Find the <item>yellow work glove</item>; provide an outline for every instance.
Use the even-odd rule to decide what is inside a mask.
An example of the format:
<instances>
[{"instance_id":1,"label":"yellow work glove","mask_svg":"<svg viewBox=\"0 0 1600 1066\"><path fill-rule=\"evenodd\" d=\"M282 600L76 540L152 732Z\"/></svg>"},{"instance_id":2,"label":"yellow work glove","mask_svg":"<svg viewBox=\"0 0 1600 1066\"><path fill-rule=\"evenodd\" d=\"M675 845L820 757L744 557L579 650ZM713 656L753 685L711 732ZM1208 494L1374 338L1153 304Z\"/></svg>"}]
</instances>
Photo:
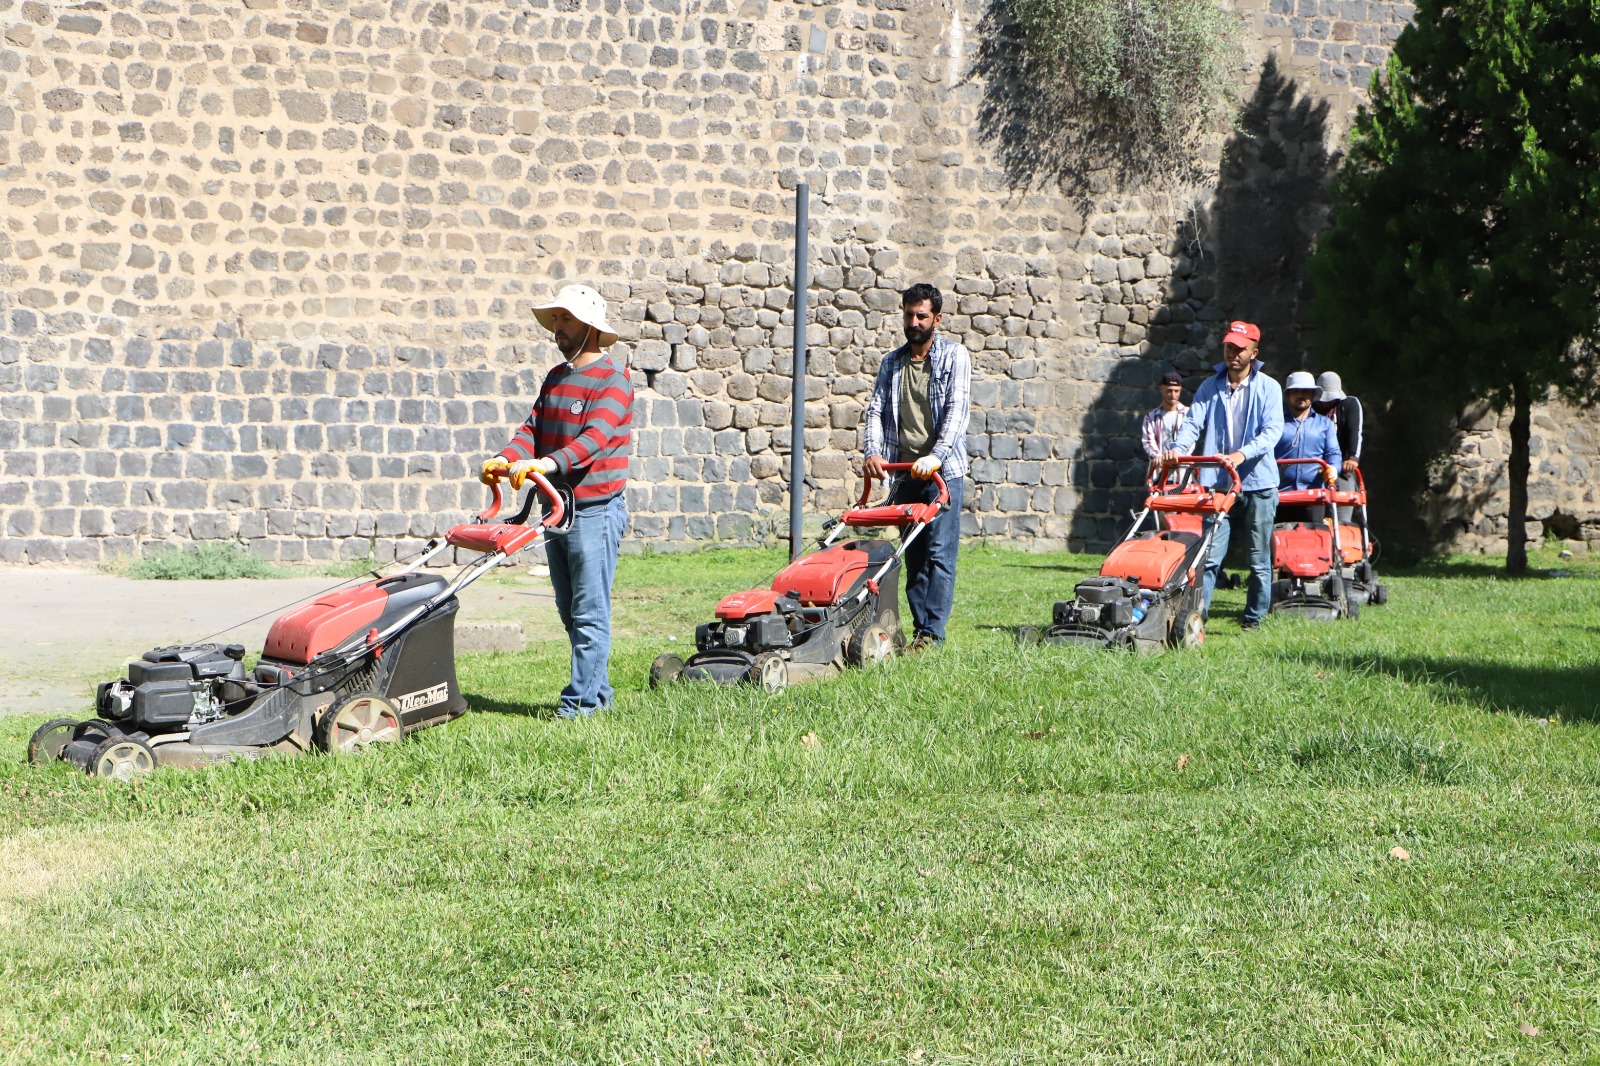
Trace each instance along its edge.
<instances>
[{"instance_id":1,"label":"yellow work glove","mask_svg":"<svg viewBox=\"0 0 1600 1066\"><path fill-rule=\"evenodd\" d=\"M479 481L488 486L492 486L497 480L510 476L510 467L508 461L503 457L497 455L489 458L482 464Z\"/></svg>"},{"instance_id":2,"label":"yellow work glove","mask_svg":"<svg viewBox=\"0 0 1600 1066\"><path fill-rule=\"evenodd\" d=\"M532 460L523 460L511 465L510 471L511 485L514 491L520 490L526 481L529 474L535 472L547 477L556 472L556 464L554 460L549 458L541 458Z\"/></svg>"}]
</instances>

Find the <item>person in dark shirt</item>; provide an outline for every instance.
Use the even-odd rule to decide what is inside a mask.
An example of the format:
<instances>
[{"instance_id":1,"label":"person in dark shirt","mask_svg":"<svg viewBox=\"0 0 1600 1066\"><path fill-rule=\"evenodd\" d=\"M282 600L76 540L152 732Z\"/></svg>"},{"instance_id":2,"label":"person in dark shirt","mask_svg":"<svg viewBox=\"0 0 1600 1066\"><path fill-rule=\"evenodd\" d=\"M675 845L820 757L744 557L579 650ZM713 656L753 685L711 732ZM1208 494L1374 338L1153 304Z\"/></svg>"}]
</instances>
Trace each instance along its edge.
<instances>
[{"instance_id":1,"label":"person in dark shirt","mask_svg":"<svg viewBox=\"0 0 1600 1066\"><path fill-rule=\"evenodd\" d=\"M1337 372L1328 371L1321 374L1317 380L1322 393L1314 405L1317 412L1332 420L1336 426L1338 443L1343 458L1338 485L1341 490L1353 490L1356 486L1356 471L1361 465L1364 443L1364 414L1360 400L1343 392L1341 376ZM1343 524L1351 521L1353 508L1342 505L1339 509L1339 519Z\"/></svg>"}]
</instances>

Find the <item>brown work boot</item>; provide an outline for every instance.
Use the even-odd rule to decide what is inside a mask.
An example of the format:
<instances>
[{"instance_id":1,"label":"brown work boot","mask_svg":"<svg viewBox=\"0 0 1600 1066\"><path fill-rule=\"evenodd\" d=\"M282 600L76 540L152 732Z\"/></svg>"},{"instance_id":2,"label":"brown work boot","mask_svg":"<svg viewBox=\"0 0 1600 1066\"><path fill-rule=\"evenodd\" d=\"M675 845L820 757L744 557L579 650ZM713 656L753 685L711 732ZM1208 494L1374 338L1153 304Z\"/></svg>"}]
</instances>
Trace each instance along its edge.
<instances>
[{"instance_id":1,"label":"brown work boot","mask_svg":"<svg viewBox=\"0 0 1600 1066\"><path fill-rule=\"evenodd\" d=\"M915 656L937 646L941 642L929 633L922 633L916 635L905 650L905 654Z\"/></svg>"}]
</instances>

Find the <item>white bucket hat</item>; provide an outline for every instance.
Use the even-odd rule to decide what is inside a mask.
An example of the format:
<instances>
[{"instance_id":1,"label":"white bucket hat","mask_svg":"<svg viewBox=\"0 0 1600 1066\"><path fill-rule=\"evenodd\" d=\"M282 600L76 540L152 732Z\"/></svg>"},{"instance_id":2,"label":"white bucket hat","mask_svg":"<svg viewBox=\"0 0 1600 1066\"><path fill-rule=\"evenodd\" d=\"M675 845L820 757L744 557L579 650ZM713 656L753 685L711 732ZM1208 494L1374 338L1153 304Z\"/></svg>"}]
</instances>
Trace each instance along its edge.
<instances>
[{"instance_id":1,"label":"white bucket hat","mask_svg":"<svg viewBox=\"0 0 1600 1066\"><path fill-rule=\"evenodd\" d=\"M1297 390L1309 391L1320 394L1322 390L1314 380L1309 372L1303 371L1297 371L1290 374L1283 387L1285 392ZM1313 400L1318 398L1314 395Z\"/></svg>"},{"instance_id":2,"label":"white bucket hat","mask_svg":"<svg viewBox=\"0 0 1600 1066\"><path fill-rule=\"evenodd\" d=\"M1336 402L1346 398L1342 386L1342 380L1338 373L1330 371L1321 374L1318 380L1322 393L1320 399L1325 402Z\"/></svg>"},{"instance_id":3,"label":"white bucket hat","mask_svg":"<svg viewBox=\"0 0 1600 1066\"><path fill-rule=\"evenodd\" d=\"M606 304L600 293L589 286L573 284L563 287L551 301L534 309L535 318L547 329L553 329L554 312L559 309L564 310L597 332L599 348L607 347L618 341L618 335L609 325L606 315Z\"/></svg>"}]
</instances>

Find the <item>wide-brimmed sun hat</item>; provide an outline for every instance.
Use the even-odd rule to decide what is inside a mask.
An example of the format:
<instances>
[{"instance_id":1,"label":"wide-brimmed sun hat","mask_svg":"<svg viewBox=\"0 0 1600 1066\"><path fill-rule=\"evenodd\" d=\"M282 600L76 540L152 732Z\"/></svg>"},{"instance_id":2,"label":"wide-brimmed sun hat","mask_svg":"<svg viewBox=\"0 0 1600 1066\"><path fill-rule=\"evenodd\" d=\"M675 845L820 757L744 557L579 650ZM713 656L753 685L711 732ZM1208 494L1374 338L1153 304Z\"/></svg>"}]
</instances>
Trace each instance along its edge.
<instances>
[{"instance_id":1,"label":"wide-brimmed sun hat","mask_svg":"<svg viewBox=\"0 0 1600 1066\"><path fill-rule=\"evenodd\" d=\"M554 311L565 310L575 318L594 329L598 335L597 344L602 348L610 346L618 340L618 336L608 323L605 300L598 291L586 285L572 284L563 287L551 301L534 309L535 318L547 329L553 329Z\"/></svg>"},{"instance_id":2,"label":"wide-brimmed sun hat","mask_svg":"<svg viewBox=\"0 0 1600 1066\"><path fill-rule=\"evenodd\" d=\"M1305 371L1297 371L1290 374L1284 384L1283 388L1285 392L1296 391L1306 391L1316 394L1320 394L1322 390L1315 381L1310 373ZM1313 400L1318 399L1315 394Z\"/></svg>"},{"instance_id":3,"label":"wide-brimmed sun hat","mask_svg":"<svg viewBox=\"0 0 1600 1066\"><path fill-rule=\"evenodd\" d=\"M1318 384L1322 391L1320 398L1322 402L1335 402L1343 400L1346 396L1342 388L1342 380L1338 373L1330 371L1322 373L1318 379Z\"/></svg>"}]
</instances>

